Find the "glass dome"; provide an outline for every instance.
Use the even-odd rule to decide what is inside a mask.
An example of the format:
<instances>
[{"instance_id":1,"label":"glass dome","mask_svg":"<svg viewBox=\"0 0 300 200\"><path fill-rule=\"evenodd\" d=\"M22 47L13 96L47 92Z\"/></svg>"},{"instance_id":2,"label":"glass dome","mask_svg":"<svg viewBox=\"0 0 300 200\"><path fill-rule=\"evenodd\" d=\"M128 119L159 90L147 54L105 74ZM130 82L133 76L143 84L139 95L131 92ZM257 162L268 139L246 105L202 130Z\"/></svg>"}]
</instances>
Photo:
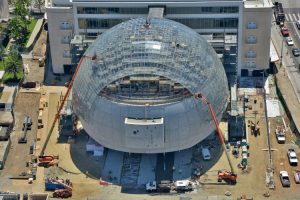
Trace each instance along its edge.
<instances>
[{"instance_id":1,"label":"glass dome","mask_svg":"<svg viewBox=\"0 0 300 200\"><path fill-rule=\"evenodd\" d=\"M228 93L227 80L223 66L213 48L198 34L193 30L179 23L166 19L156 19L137 18L122 23L110 29L96 39L84 54L89 57L96 55L96 61L85 57L74 82L73 93L74 112L79 116L88 132L99 142L113 149L135 152L143 152L143 150L129 150L123 142L109 142L110 136L117 133L125 135L122 123L126 117L137 119L146 118L156 118L163 117L166 124L170 113L180 115L184 113L200 121L205 120L211 121L206 106L201 104L197 107L197 103L192 94L196 92L202 92L211 102L218 116L222 115L227 103ZM187 148L205 138L213 129L205 126L201 127L194 126L201 129L188 128L188 133L182 133L184 139L189 135L199 134L198 136L192 137L181 144L171 145L164 142L164 146L152 151L150 147L147 152L161 152ZM106 117L119 124L118 128L112 127L102 128L104 133L97 133L101 129L99 121L104 111ZM145 117L145 108L146 104L149 110ZM103 105L107 106L111 110L104 110ZM198 133L203 127L203 135ZM169 129L165 129L163 134L167 134ZM177 105L169 110L170 105ZM156 111L163 108L164 112ZM188 122L189 126L193 124Z\"/></svg>"}]
</instances>

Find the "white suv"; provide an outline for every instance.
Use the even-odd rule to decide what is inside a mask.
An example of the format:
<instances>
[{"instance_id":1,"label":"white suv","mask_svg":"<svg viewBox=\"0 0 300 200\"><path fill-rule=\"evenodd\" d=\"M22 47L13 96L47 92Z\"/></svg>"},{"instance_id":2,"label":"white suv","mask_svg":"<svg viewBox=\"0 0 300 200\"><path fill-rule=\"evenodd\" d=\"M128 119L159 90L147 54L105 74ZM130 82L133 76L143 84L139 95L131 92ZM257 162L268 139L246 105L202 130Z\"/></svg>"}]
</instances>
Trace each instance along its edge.
<instances>
[{"instance_id":1,"label":"white suv","mask_svg":"<svg viewBox=\"0 0 300 200\"><path fill-rule=\"evenodd\" d=\"M296 25L299 30L300 30L300 20L298 20L297 22L296 20Z\"/></svg>"},{"instance_id":2,"label":"white suv","mask_svg":"<svg viewBox=\"0 0 300 200\"><path fill-rule=\"evenodd\" d=\"M288 46L293 46L294 44L294 43L291 37L287 37L286 40Z\"/></svg>"}]
</instances>

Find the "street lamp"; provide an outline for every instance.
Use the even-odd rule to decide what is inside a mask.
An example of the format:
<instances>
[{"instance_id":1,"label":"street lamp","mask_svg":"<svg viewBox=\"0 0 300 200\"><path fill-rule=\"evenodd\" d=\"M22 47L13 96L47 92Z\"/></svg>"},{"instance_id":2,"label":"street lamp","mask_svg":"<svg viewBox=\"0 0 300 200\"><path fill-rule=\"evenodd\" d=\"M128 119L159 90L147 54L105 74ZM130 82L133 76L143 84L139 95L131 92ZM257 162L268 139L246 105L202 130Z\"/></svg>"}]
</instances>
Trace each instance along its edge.
<instances>
[{"instance_id":1,"label":"street lamp","mask_svg":"<svg viewBox=\"0 0 300 200\"><path fill-rule=\"evenodd\" d=\"M281 49L280 60L280 69L282 66L282 61L283 53L284 39L282 39Z\"/></svg>"}]
</instances>

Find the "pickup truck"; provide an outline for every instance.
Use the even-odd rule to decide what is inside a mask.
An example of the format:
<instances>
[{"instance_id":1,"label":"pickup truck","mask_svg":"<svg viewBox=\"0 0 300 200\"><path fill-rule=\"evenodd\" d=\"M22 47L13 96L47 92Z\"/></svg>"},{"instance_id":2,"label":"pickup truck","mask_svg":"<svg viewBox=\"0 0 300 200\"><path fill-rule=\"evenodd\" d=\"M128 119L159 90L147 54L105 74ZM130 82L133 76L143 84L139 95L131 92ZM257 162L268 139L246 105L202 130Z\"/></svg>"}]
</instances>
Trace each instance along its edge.
<instances>
[{"instance_id":1,"label":"pickup truck","mask_svg":"<svg viewBox=\"0 0 300 200\"><path fill-rule=\"evenodd\" d=\"M171 190L172 183L171 181L163 180L159 183L158 183L155 181L148 182L146 185L146 191L149 192L154 192L165 193L169 193Z\"/></svg>"},{"instance_id":2,"label":"pickup truck","mask_svg":"<svg viewBox=\"0 0 300 200\"><path fill-rule=\"evenodd\" d=\"M287 153L290 165L295 166L297 166L298 162L297 155L295 151L293 150L295 149L288 149L288 153Z\"/></svg>"},{"instance_id":3,"label":"pickup truck","mask_svg":"<svg viewBox=\"0 0 300 200\"><path fill-rule=\"evenodd\" d=\"M290 187L290 181L287 171L280 171L280 180L282 184L283 187Z\"/></svg>"},{"instance_id":4,"label":"pickup truck","mask_svg":"<svg viewBox=\"0 0 300 200\"><path fill-rule=\"evenodd\" d=\"M156 181L150 181L152 182L148 182L146 185L146 191L149 192L153 192L157 190Z\"/></svg>"},{"instance_id":5,"label":"pickup truck","mask_svg":"<svg viewBox=\"0 0 300 200\"><path fill-rule=\"evenodd\" d=\"M278 143L280 144L284 144L285 142L285 131L283 127L281 126L277 126L275 132L277 140Z\"/></svg>"}]
</instances>

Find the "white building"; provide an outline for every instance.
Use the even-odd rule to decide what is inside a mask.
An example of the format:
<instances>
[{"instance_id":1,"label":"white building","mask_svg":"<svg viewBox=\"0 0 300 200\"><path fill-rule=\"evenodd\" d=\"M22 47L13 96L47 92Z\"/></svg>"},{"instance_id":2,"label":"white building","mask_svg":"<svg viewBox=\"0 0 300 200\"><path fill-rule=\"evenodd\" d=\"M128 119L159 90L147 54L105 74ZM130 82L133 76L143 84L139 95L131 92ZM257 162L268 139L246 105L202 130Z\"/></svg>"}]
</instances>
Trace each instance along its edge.
<instances>
[{"instance_id":1,"label":"white building","mask_svg":"<svg viewBox=\"0 0 300 200\"><path fill-rule=\"evenodd\" d=\"M269 67L270 43L272 8L272 2L269 0L182 0L175 1L169 0L155 0L151 1L139 0L130 1L126 0L46 0L46 8L48 23L53 72L59 74L68 73L76 64L87 46L100 34L104 32L108 29L122 22L130 19L148 15L149 7L157 6L164 8L164 17L181 23L188 26L206 38L208 42L212 44L218 55L222 58L223 64L229 80L236 75L241 76L252 76Z\"/></svg>"}]
</instances>

